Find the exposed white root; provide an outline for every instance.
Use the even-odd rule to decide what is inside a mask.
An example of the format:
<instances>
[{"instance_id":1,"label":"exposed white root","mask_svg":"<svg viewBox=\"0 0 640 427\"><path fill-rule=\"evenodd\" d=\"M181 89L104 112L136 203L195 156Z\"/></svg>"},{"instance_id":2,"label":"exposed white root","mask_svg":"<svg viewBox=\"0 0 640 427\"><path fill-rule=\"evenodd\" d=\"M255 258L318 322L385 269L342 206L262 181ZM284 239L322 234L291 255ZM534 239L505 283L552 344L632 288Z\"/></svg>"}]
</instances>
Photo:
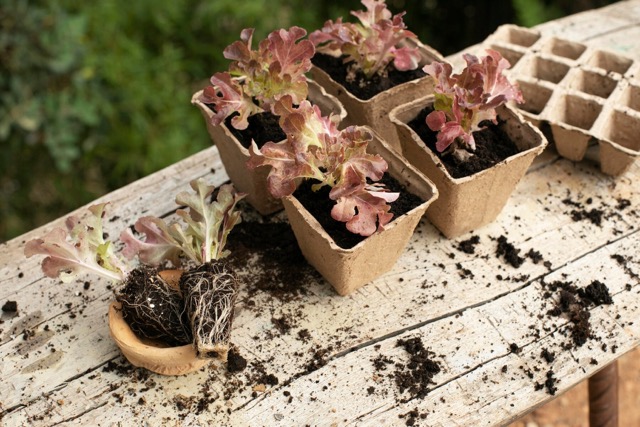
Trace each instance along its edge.
<instances>
[{"instance_id":1,"label":"exposed white root","mask_svg":"<svg viewBox=\"0 0 640 427\"><path fill-rule=\"evenodd\" d=\"M205 264L198 268L184 273L181 280L180 285L184 297L185 305L194 338L194 345L199 358L211 358L215 357L225 359L228 349L235 301L237 293L237 278L226 269L223 264L213 262Z\"/></svg>"}]
</instances>

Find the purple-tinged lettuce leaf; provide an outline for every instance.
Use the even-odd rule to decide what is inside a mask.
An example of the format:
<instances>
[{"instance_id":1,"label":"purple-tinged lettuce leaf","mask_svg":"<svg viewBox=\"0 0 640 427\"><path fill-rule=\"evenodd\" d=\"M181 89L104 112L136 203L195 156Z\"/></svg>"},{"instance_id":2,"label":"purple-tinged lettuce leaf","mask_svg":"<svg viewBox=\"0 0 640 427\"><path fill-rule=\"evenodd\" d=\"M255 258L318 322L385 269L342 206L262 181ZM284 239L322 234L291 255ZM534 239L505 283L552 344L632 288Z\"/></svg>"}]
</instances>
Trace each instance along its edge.
<instances>
[{"instance_id":1,"label":"purple-tinged lettuce leaf","mask_svg":"<svg viewBox=\"0 0 640 427\"><path fill-rule=\"evenodd\" d=\"M141 234L145 234L146 238L144 241L137 239L128 228L121 233L120 239L125 245L123 255L130 259L138 255L141 262L148 265L160 265L166 260L170 261L176 267L180 265L180 261L179 256L185 249L178 238L173 237L177 230L171 229L162 219L150 216L146 216L138 219L134 226L137 233ZM188 258L194 259L193 253L188 254Z\"/></svg>"},{"instance_id":2,"label":"purple-tinged lettuce leaf","mask_svg":"<svg viewBox=\"0 0 640 427\"><path fill-rule=\"evenodd\" d=\"M25 246L24 253L28 257L38 254L47 256L42 263L42 271L49 277L54 278L58 277L64 282L70 282L80 273L90 273L116 281L121 281L129 270L114 252L112 242L104 240L102 228L102 221L106 204L99 204L89 207L89 216L83 220L74 216L69 217L66 222L67 231L61 228L55 228L42 238L30 240Z\"/></svg>"},{"instance_id":3,"label":"purple-tinged lettuce leaf","mask_svg":"<svg viewBox=\"0 0 640 427\"><path fill-rule=\"evenodd\" d=\"M387 193L380 191L371 191L366 187L350 194L340 197L332 209L331 216L338 221L345 222L347 228L350 232L364 236L368 236L372 234L377 230L383 230L385 225L390 222L393 216L389 211L390 207L387 203L396 200L399 195L398 193Z\"/></svg>"},{"instance_id":4,"label":"purple-tinged lettuce leaf","mask_svg":"<svg viewBox=\"0 0 640 427\"><path fill-rule=\"evenodd\" d=\"M252 115L263 111L260 107L254 104L250 96L243 92L243 86L238 79L233 79L228 72L214 74L211 78L211 86L206 87L203 91L202 102L213 105L215 110L211 121L213 125L218 125L224 121L227 117L236 112L240 113L231 119L231 123L234 128L242 130L248 128L248 117Z\"/></svg>"},{"instance_id":5,"label":"purple-tinged lettuce leaf","mask_svg":"<svg viewBox=\"0 0 640 427\"><path fill-rule=\"evenodd\" d=\"M229 255L224 249L228 235L234 226L240 222L240 213L234 210L236 203L243 198L244 194L236 193L231 185L224 185L219 188L216 200L212 202L209 201L215 187L209 185L201 178L189 183L196 194L181 191L176 197L176 203L188 207L175 211L184 225L175 222L169 225L162 219L153 217L145 217L138 220L135 227L138 232L145 235L144 242L126 230L121 237L125 244L125 255L131 258L137 254L141 261L150 264L159 264L169 259L176 267L180 265L180 252L199 265Z\"/></svg>"}]
</instances>

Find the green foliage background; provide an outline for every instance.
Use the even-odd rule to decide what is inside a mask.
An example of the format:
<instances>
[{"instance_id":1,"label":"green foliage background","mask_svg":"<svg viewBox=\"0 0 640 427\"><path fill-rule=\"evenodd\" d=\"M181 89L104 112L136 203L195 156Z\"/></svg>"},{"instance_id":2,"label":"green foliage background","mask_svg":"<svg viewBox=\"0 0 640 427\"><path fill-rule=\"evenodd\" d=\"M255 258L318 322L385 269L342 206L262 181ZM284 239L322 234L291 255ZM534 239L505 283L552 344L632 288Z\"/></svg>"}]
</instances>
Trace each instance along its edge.
<instances>
[{"instance_id":1,"label":"green foliage background","mask_svg":"<svg viewBox=\"0 0 640 427\"><path fill-rule=\"evenodd\" d=\"M228 67L221 50L237 38L242 28L255 27L257 41L274 29L298 25L310 31L319 28L326 19L348 15L349 10L361 8L359 0L322 1L287 0L101 0L93 3L68 0L4 0L0 6L0 228L0 243L70 211L106 193L207 147L210 141L200 114L190 103L191 94L206 85L209 75ZM583 9L600 6L611 1L517 0L387 0L393 12L407 10L405 21L421 40L447 55L482 40L502 23L513 22L528 26Z\"/></svg>"}]
</instances>

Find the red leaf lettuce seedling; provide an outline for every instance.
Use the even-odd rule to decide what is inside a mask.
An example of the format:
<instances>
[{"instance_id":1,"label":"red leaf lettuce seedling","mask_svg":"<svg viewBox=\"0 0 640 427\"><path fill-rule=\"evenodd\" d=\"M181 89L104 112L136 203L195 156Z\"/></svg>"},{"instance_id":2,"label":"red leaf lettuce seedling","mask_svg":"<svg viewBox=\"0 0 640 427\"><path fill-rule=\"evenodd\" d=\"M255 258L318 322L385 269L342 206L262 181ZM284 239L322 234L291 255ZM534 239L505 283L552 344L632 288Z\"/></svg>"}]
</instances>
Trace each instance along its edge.
<instances>
[{"instance_id":1,"label":"red leaf lettuce seedling","mask_svg":"<svg viewBox=\"0 0 640 427\"><path fill-rule=\"evenodd\" d=\"M335 116L323 117L318 106L313 106L307 101L303 101L295 108L291 96L284 96L275 107L276 114L280 116L280 125L287 135L287 139L278 143L268 142L260 150L254 142L250 150L250 159L247 164L250 169L267 165L272 166L267 181L269 190L273 196L279 198L292 194L296 187L296 182L301 179L313 179L318 182L311 187L315 191L326 185L330 187L329 197L336 202L331 211L331 216L338 221L345 222L347 229L353 233L368 237L378 229L383 229L393 216L387 203L396 200L399 194L386 191L381 183L377 183L382 177L388 166L385 160L380 156L367 153L367 146L373 137L365 128L352 126L340 131L337 129Z\"/></svg>"},{"instance_id":2,"label":"red leaf lettuce seedling","mask_svg":"<svg viewBox=\"0 0 640 427\"><path fill-rule=\"evenodd\" d=\"M151 217L140 218L135 225L137 231L147 236L145 241L138 240L129 229L120 234L125 246L124 254L130 259L137 254L144 265L135 268L116 254L110 241L104 239L102 223L106 204L89 206L89 214L84 220L72 215L66 220L66 229L55 228L42 238L29 241L25 247L25 255L29 257L36 254L47 255L42 264L43 272L49 277L59 277L67 283L81 273L90 273L125 284L115 298L122 304L123 316L138 335L149 339L163 339L173 346L194 340L199 355L211 356L212 348L220 352L220 345L228 342L237 283L235 277L212 262L227 255L224 248L228 234L240 220L240 214L234 211L235 205L244 196L236 193L230 185L220 186L215 202L208 201L214 189L199 178L190 183L196 195L184 192L177 195L176 203L187 206L188 210L181 209L176 212L185 225L176 223L168 224L162 219ZM183 272L180 285L182 295L158 276L155 269L149 270L148 265L161 265L168 261L177 267L181 262L181 256L185 256L199 267ZM185 307L191 324L191 329L184 327L182 317ZM199 277L199 281L189 280L194 275ZM147 283L137 283L138 279L144 279Z\"/></svg>"},{"instance_id":3,"label":"red leaf lettuce seedling","mask_svg":"<svg viewBox=\"0 0 640 427\"><path fill-rule=\"evenodd\" d=\"M241 40L234 42L224 50L225 58L232 60L228 72L216 72L210 79L212 85L204 89L201 101L212 105L215 112L211 122L217 126L233 113L239 113L230 121L233 127L240 130L247 128L249 116L266 111L272 112L273 105L284 95L290 95L296 104L307 98L308 92L307 80L305 74L311 67L311 58L315 52L313 44L308 40L301 40L306 34L306 30L295 26L287 30L282 29L274 31L268 35L267 39L261 41L257 51L251 48L254 29L244 29L241 33Z\"/></svg>"},{"instance_id":4,"label":"red leaf lettuce seedling","mask_svg":"<svg viewBox=\"0 0 640 427\"><path fill-rule=\"evenodd\" d=\"M439 152L446 152L463 161L471 157L476 148L473 132L480 129L479 124L486 119L496 123L496 108L512 100L520 103L524 101L522 94L517 85L511 84L503 73L511 64L496 51L488 48L486 56L479 58L470 54L463 55L467 65L460 74L452 74L451 64L434 62L425 66L423 70L433 78L435 83L435 93L434 110L426 117L426 122L430 129L438 133L436 147Z\"/></svg>"},{"instance_id":5,"label":"red leaf lettuce seedling","mask_svg":"<svg viewBox=\"0 0 640 427\"><path fill-rule=\"evenodd\" d=\"M335 57L344 56L344 62L349 65L348 81L353 81L356 71L361 70L368 79L376 74L382 74L389 63L393 62L393 66L400 71L415 70L421 57L416 47L403 46L403 42L410 39L417 40L417 36L412 32L407 30L402 18L405 12L394 15L388 10L384 1L372 0L361 0L366 10L354 11L350 13L359 19L360 23L342 22L342 18L338 18L335 22L328 20L321 29L311 33L309 38L316 48L317 52L330 55Z\"/></svg>"}]
</instances>

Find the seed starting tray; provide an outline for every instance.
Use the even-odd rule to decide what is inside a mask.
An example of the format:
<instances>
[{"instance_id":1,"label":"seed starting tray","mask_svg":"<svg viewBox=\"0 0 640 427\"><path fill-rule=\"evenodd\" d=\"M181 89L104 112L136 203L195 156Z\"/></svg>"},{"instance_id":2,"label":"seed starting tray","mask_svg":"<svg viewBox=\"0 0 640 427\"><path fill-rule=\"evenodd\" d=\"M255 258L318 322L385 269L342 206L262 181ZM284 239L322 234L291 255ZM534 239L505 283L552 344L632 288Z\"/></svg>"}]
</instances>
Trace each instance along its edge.
<instances>
[{"instance_id":1,"label":"seed starting tray","mask_svg":"<svg viewBox=\"0 0 640 427\"><path fill-rule=\"evenodd\" d=\"M544 130L550 128L558 153L562 156L573 161L582 161L589 146L599 146L599 156L601 171L606 174L616 176L623 174L640 154L640 82L634 78L640 75L640 63L624 56L576 42L543 35L538 31L513 25L503 25L482 44L486 47L496 50L511 63L512 68L507 71L509 78L518 82L526 103L516 105L524 117Z\"/></svg>"}]
</instances>

